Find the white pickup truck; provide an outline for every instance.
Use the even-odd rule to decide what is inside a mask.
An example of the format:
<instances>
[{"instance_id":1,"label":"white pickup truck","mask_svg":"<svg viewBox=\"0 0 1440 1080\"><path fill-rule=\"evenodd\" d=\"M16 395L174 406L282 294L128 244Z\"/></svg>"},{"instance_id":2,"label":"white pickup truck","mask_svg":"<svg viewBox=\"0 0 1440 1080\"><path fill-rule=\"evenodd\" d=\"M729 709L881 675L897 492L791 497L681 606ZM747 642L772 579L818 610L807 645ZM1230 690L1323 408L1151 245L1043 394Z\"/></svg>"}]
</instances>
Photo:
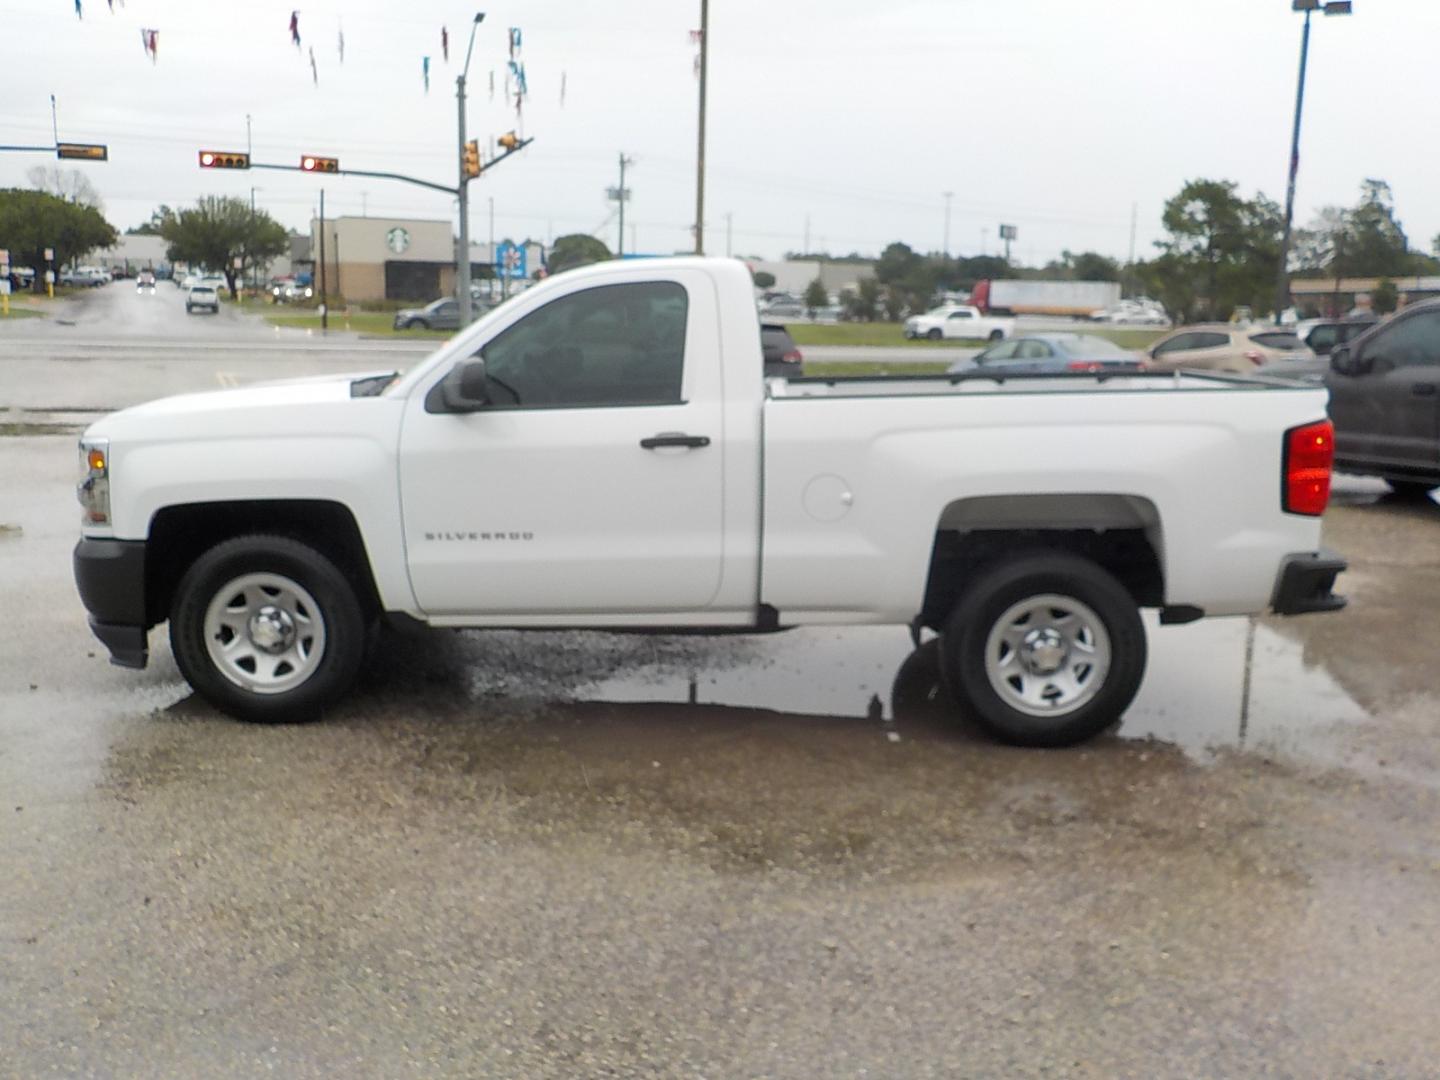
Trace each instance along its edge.
<instances>
[{"instance_id":1,"label":"white pickup truck","mask_svg":"<svg viewBox=\"0 0 1440 1080\"><path fill-rule=\"evenodd\" d=\"M979 307L952 304L939 307L907 319L903 325L903 336L908 339L960 339L997 341L1013 336L1017 320L1011 316L986 315Z\"/></svg>"},{"instance_id":2,"label":"white pickup truck","mask_svg":"<svg viewBox=\"0 0 1440 1080\"><path fill-rule=\"evenodd\" d=\"M335 703L356 679L376 620L442 627L607 628L761 633L806 624L899 624L939 631L945 679L964 709L1000 738L1052 746L1080 741L1118 720L1140 685L1147 653L1139 608L1158 608L1162 624L1274 610L1286 615L1341 607L1331 587L1344 562L1318 549L1333 450L1324 389L1236 376L1134 374L765 380L750 274L738 260L682 258L604 264L556 275L488 314L407 373L314 378L169 398L109 415L81 438L83 526L73 565L92 628L121 666L145 666L148 629L167 619L177 665L196 690L223 710L252 721L307 719Z\"/></svg>"}]
</instances>

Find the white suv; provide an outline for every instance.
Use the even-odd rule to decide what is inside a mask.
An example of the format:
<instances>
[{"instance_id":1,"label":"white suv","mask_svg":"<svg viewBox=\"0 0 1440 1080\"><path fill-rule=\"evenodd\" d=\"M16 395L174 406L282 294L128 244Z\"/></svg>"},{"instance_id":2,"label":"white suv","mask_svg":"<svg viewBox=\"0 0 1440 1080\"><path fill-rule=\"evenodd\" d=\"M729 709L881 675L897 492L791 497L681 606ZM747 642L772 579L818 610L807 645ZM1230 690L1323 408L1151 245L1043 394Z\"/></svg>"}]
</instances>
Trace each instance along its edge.
<instances>
[{"instance_id":1,"label":"white suv","mask_svg":"<svg viewBox=\"0 0 1440 1080\"><path fill-rule=\"evenodd\" d=\"M186 302L187 313L192 313L197 309L207 309L213 313L218 314L219 306L219 295L215 286L207 282L192 286L188 292Z\"/></svg>"}]
</instances>

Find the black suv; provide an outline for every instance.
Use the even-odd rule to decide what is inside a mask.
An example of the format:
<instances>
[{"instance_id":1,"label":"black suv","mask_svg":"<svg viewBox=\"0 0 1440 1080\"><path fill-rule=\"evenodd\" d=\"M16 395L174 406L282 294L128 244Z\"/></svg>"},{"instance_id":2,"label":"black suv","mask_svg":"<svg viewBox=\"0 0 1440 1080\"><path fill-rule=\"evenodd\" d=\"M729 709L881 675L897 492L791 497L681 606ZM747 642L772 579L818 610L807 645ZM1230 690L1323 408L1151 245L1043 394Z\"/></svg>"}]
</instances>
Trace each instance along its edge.
<instances>
[{"instance_id":1,"label":"black suv","mask_svg":"<svg viewBox=\"0 0 1440 1080\"><path fill-rule=\"evenodd\" d=\"M1397 492L1422 493L1440 486L1440 304L1439 300L1415 304L1332 352L1325 382L1330 390L1330 414L1336 429L1336 467L1345 471L1380 476Z\"/></svg>"},{"instance_id":2,"label":"black suv","mask_svg":"<svg viewBox=\"0 0 1440 1080\"><path fill-rule=\"evenodd\" d=\"M765 323L761 323L761 339L764 362L764 377L799 377L802 373L802 355L793 339L784 325Z\"/></svg>"}]
</instances>

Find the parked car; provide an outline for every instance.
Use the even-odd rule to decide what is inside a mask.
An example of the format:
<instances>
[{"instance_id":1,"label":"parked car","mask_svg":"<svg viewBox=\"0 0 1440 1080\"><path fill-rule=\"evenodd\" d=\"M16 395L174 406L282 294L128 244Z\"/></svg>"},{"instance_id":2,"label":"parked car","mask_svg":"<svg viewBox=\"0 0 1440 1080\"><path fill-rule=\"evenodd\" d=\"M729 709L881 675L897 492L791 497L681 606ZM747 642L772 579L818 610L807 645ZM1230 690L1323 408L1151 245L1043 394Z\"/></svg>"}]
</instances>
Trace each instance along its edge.
<instances>
[{"instance_id":1,"label":"parked car","mask_svg":"<svg viewBox=\"0 0 1440 1080\"><path fill-rule=\"evenodd\" d=\"M1315 355L1290 330L1261 326L1242 326L1218 323L1184 327L1162 338L1149 349L1141 364L1146 370L1171 371L1179 369L1254 373L1260 366L1278 361L1313 360Z\"/></svg>"},{"instance_id":2,"label":"parked car","mask_svg":"<svg viewBox=\"0 0 1440 1080\"><path fill-rule=\"evenodd\" d=\"M136 286L137 292L155 292L156 284L155 274L149 270L142 270L137 273L136 278Z\"/></svg>"},{"instance_id":3,"label":"parked car","mask_svg":"<svg viewBox=\"0 0 1440 1080\"><path fill-rule=\"evenodd\" d=\"M1169 326L1171 321L1163 306L1154 301L1143 298L1122 300L1110 307L1094 311L1089 315L1092 321L1123 325L1144 325Z\"/></svg>"},{"instance_id":4,"label":"parked car","mask_svg":"<svg viewBox=\"0 0 1440 1080\"><path fill-rule=\"evenodd\" d=\"M803 356L790 333L784 325L767 323L762 323L760 328L765 377L800 377L803 371Z\"/></svg>"},{"instance_id":5,"label":"parked car","mask_svg":"<svg viewBox=\"0 0 1440 1080\"><path fill-rule=\"evenodd\" d=\"M1059 372L1072 371L1106 373L1138 372L1141 368L1138 355L1096 335L1071 333L1049 333L1017 337L991 346L972 359L957 361L948 369L949 373L975 371L998 372Z\"/></svg>"},{"instance_id":6,"label":"parked car","mask_svg":"<svg viewBox=\"0 0 1440 1080\"><path fill-rule=\"evenodd\" d=\"M1413 304L1391 318L1373 326L1349 343L1339 346L1331 353L1326 381L1330 391L1329 412L1335 426L1337 468L1380 477L1399 493L1414 494L1440 488L1440 300Z\"/></svg>"},{"instance_id":7,"label":"parked car","mask_svg":"<svg viewBox=\"0 0 1440 1080\"><path fill-rule=\"evenodd\" d=\"M403 309L397 312L394 318L393 327L398 330L411 329L458 329L460 324L459 319L459 305L457 299L446 297L434 301L421 309Z\"/></svg>"},{"instance_id":8,"label":"parked car","mask_svg":"<svg viewBox=\"0 0 1440 1080\"><path fill-rule=\"evenodd\" d=\"M1295 325L1294 331L1298 338L1320 357L1327 357L1336 346L1352 341L1378 322L1378 318L1372 315L1341 319L1315 319L1301 321Z\"/></svg>"},{"instance_id":9,"label":"parked car","mask_svg":"<svg viewBox=\"0 0 1440 1080\"><path fill-rule=\"evenodd\" d=\"M764 380L750 272L739 260L692 258L602 263L555 274L402 373L334 375L193 394L113 412L90 426L80 440L82 533L72 564L91 627L120 666L146 666L149 629L166 620L178 669L203 698L239 718L279 723L323 716L355 685L379 620L406 625L758 632L804 625L891 625L939 631L938 655L956 711L1001 738L1028 745L1071 745L1118 723L1141 687L1147 647L1141 608L1159 609L1159 626L1213 616L1334 611L1345 603L1332 589L1345 561L1320 549L1332 441L1322 388L1220 377L1140 377L1145 393L1078 372L975 389L950 379Z\"/></svg>"},{"instance_id":10,"label":"parked car","mask_svg":"<svg viewBox=\"0 0 1440 1080\"><path fill-rule=\"evenodd\" d=\"M218 315L220 301L218 292L213 284L205 283L198 283L189 289L186 300L186 313L192 313L198 310L207 310Z\"/></svg>"},{"instance_id":11,"label":"parked car","mask_svg":"<svg viewBox=\"0 0 1440 1080\"><path fill-rule=\"evenodd\" d=\"M906 320L903 327L904 337L908 339L971 339L996 341L1013 336L1016 324L1015 317L985 315L976 307L968 305L946 305Z\"/></svg>"},{"instance_id":12,"label":"parked car","mask_svg":"<svg viewBox=\"0 0 1440 1080\"><path fill-rule=\"evenodd\" d=\"M792 298L779 298L765 304L760 309L760 313L763 317L776 318L806 318L807 310L804 304L800 300Z\"/></svg>"},{"instance_id":13,"label":"parked car","mask_svg":"<svg viewBox=\"0 0 1440 1080\"><path fill-rule=\"evenodd\" d=\"M109 283L111 279L109 273L100 268L92 266L82 266L63 271L59 276L59 284L63 286L80 287L96 287Z\"/></svg>"}]
</instances>

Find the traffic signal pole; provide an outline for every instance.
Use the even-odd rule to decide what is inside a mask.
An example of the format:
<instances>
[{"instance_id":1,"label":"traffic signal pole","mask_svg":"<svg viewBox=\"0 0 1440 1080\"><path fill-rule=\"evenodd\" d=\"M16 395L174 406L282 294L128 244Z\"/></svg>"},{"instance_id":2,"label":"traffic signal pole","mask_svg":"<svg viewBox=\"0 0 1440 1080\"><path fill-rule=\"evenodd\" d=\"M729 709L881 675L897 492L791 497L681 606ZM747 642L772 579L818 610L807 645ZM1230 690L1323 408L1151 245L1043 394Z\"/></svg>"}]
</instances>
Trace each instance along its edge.
<instances>
[{"instance_id":1,"label":"traffic signal pole","mask_svg":"<svg viewBox=\"0 0 1440 1080\"><path fill-rule=\"evenodd\" d=\"M459 219L459 237L456 261L457 298L459 306L459 319L462 329L471 322L471 309L468 201L468 175L465 162L466 154L466 75L463 70L457 77L458 151L458 176L457 195ZM473 45L473 30L471 40Z\"/></svg>"}]
</instances>

